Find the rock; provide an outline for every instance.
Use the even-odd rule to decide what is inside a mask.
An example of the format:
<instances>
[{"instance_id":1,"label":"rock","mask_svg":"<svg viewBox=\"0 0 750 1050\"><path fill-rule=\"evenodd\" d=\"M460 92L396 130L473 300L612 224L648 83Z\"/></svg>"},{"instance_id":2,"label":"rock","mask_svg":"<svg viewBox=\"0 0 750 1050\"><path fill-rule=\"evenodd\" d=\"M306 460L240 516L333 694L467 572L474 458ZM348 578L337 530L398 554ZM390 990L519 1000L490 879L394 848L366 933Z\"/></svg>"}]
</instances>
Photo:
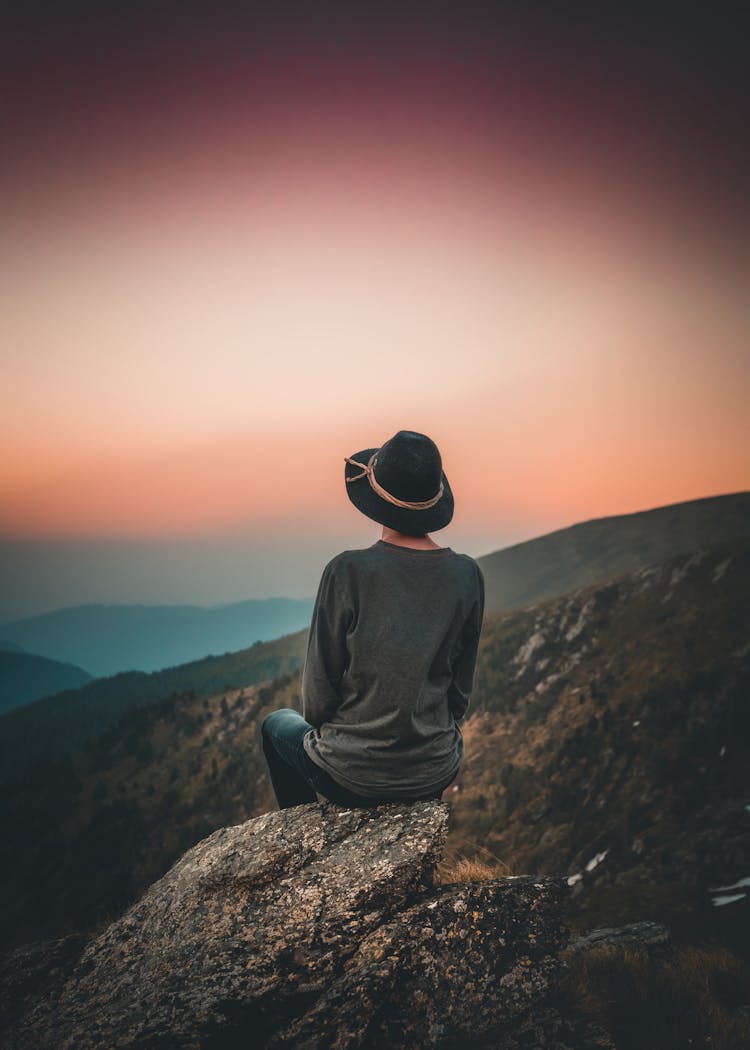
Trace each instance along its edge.
<instances>
[{"instance_id":1,"label":"rock","mask_svg":"<svg viewBox=\"0 0 750 1050\"><path fill-rule=\"evenodd\" d=\"M616 1050L614 1038L604 1025L571 1008L576 1001L566 997L554 996L541 1002L505 1031L486 1041L472 1042L472 1050L523 1050L549 1048L556 1050ZM590 952L594 954L625 949L657 958L668 958L673 949L669 930L663 925L648 921L643 921L620 927L595 929L574 938L562 953L563 961L573 966Z\"/></svg>"},{"instance_id":2,"label":"rock","mask_svg":"<svg viewBox=\"0 0 750 1050\"><path fill-rule=\"evenodd\" d=\"M364 939L345 970L306 1017L271 1042L272 1046L291 1045L302 1048L366 1046L437 1046L447 1039L475 1037L516 1019L537 999L541 999L560 969L556 956L550 953L549 911L554 909L556 895L553 880L507 879L446 888L408 909Z\"/></svg>"},{"instance_id":3,"label":"rock","mask_svg":"<svg viewBox=\"0 0 750 1050\"><path fill-rule=\"evenodd\" d=\"M75 934L59 939L29 945L14 950L0 960L0 1032L4 1031L29 1010L39 998L39 988L43 986L47 995L59 992L70 974L85 945L84 939Z\"/></svg>"},{"instance_id":4,"label":"rock","mask_svg":"<svg viewBox=\"0 0 750 1050\"><path fill-rule=\"evenodd\" d=\"M597 1024L563 1016L559 1011L545 1004L538 1010L533 1011L507 1032L487 1043L472 1044L472 1050L542 1050L547 1047L551 1050L616 1050L616 1046L608 1032Z\"/></svg>"},{"instance_id":5,"label":"rock","mask_svg":"<svg viewBox=\"0 0 750 1050\"><path fill-rule=\"evenodd\" d=\"M649 921L642 921L623 926L610 928L608 927L592 930L573 939L567 947L565 954L569 956L594 949L607 948L630 948L641 949L650 954L668 953L672 948L670 930L662 924Z\"/></svg>"},{"instance_id":6,"label":"rock","mask_svg":"<svg viewBox=\"0 0 750 1050\"><path fill-rule=\"evenodd\" d=\"M561 918L565 879L519 877L445 886L436 885L436 868L446 833L448 809L442 802L424 802L348 810L324 802L273 813L215 833L191 849L122 917L88 945L62 988L52 988L6 1035L4 1045L16 1048L159 1047L360 1047L460 1045L502 1029L538 1003L560 971L559 955L568 937Z\"/></svg>"}]
</instances>

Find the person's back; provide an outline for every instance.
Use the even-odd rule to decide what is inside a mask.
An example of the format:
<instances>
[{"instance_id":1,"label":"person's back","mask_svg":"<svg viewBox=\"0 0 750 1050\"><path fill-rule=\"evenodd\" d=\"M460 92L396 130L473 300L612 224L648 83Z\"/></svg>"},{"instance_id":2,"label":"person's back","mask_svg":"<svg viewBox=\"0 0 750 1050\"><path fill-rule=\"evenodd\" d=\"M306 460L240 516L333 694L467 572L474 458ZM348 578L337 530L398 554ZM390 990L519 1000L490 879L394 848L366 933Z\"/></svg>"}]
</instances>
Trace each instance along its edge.
<instances>
[{"instance_id":1,"label":"person's back","mask_svg":"<svg viewBox=\"0 0 750 1050\"><path fill-rule=\"evenodd\" d=\"M342 805L367 806L382 801L439 797L458 771L464 749L459 724L468 706L484 609L484 585L480 568L471 557L437 545L428 534L449 524L453 514L453 497L437 446L424 434L401 430L379 448L368 449L344 458L347 496L362 513L383 526L381 539L365 549L343 551L325 566L316 597L302 681L303 716L291 708L274 711L262 724L262 741L274 790L281 808L314 801L319 794Z\"/></svg>"},{"instance_id":2,"label":"person's back","mask_svg":"<svg viewBox=\"0 0 750 1050\"><path fill-rule=\"evenodd\" d=\"M308 756L346 787L365 796L396 797L442 790L455 776L464 750L457 722L466 712L482 620L484 595L482 575L474 559L446 548L418 549L380 540L367 549L342 552L326 566L316 600L302 682L303 716L316 729L304 739Z\"/></svg>"}]
</instances>

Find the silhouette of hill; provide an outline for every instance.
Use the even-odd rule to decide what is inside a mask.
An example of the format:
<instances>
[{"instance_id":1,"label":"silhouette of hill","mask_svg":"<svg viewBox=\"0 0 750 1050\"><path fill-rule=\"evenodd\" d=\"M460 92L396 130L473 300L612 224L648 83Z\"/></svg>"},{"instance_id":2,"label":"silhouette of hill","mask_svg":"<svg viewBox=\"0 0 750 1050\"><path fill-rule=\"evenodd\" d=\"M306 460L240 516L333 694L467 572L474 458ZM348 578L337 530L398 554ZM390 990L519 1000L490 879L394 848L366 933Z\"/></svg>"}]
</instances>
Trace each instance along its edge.
<instances>
[{"instance_id":1,"label":"silhouette of hill","mask_svg":"<svg viewBox=\"0 0 750 1050\"><path fill-rule=\"evenodd\" d=\"M23 651L9 642L8 646L0 643L0 715L42 697L67 689L76 688L92 680L92 676L82 668Z\"/></svg>"},{"instance_id":2,"label":"silhouette of hill","mask_svg":"<svg viewBox=\"0 0 750 1050\"><path fill-rule=\"evenodd\" d=\"M746 774L750 761L750 539L721 544L518 610L487 617L483 631L470 713L464 726L467 759L456 783L446 795L452 812L448 846L457 855L497 858L516 873L565 874L571 880L576 920L584 926L647 918L710 923L712 930L747 946L747 890L726 906L713 907L711 890L744 879L750 869L750 821ZM275 808L258 737L262 717L279 706L300 707L298 667L264 683L205 696L184 693L127 713L73 759L41 761L7 784L0 796L0 815L12 864L4 866L0 887L6 905L2 937L11 944L100 926L119 914L185 850L213 830Z\"/></svg>"},{"instance_id":3,"label":"silhouette of hill","mask_svg":"<svg viewBox=\"0 0 750 1050\"><path fill-rule=\"evenodd\" d=\"M750 536L750 491L683 502L634 513L588 520L478 558L486 583L486 610L490 613L518 607L565 593L575 588L609 580L656 562L721 542Z\"/></svg>"},{"instance_id":4,"label":"silhouette of hill","mask_svg":"<svg viewBox=\"0 0 750 1050\"><path fill-rule=\"evenodd\" d=\"M257 641L268 641L308 626L313 604L312 599L269 598L208 607L186 605L85 605L27 618L0 626L0 636L28 651L54 659L87 667L96 678L129 671L151 672L201 659L211 654L224 653L246 648Z\"/></svg>"},{"instance_id":5,"label":"silhouette of hill","mask_svg":"<svg viewBox=\"0 0 750 1050\"><path fill-rule=\"evenodd\" d=\"M267 642L259 642L239 652L215 656L154 673L131 672L92 681L80 688L49 696L7 713L0 723L0 782L15 775L47 756L58 758L76 754L120 719L129 710L154 704L179 696L203 697L268 679L302 665L307 639L307 630Z\"/></svg>"}]
</instances>

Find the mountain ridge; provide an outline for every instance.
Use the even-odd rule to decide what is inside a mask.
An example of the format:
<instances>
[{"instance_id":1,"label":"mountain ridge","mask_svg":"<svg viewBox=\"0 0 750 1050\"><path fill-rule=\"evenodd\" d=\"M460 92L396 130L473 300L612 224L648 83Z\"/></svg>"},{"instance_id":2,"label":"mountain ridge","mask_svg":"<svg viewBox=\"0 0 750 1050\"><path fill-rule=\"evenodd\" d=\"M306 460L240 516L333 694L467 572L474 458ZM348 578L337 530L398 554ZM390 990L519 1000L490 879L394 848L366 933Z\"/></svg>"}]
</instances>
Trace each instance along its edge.
<instances>
[{"instance_id":1,"label":"mountain ridge","mask_svg":"<svg viewBox=\"0 0 750 1050\"><path fill-rule=\"evenodd\" d=\"M49 695L53 695L67 689L77 688L92 680L92 676L84 669L74 664L55 660L22 650L18 647L7 648L0 642L0 715Z\"/></svg>"},{"instance_id":2,"label":"mountain ridge","mask_svg":"<svg viewBox=\"0 0 750 1050\"><path fill-rule=\"evenodd\" d=\"M301 665L304 655L307 633L306 629L266 642L258 642L239 652L207 656L200 660L150 673L134 671L92 681L81 687L44 697L6 713L0 721L0 782L17 775L31 765L48 757L57 758L78 753L115 723L128 711L167 701L178 695L208 696L220 690L249 686L257 682L271 679Z\"/></svg>"},{"instance_id":3,"label":"mountain ridge","mask_svg":"<svg viewBox=\"0 0 750 1050\"><path fill-rule=\"evenodd\" d=\"M668 504L626 514L588 519L478 557L485 579L486 613L497 612L564 594L577 587L598 583L698 548L750 535L750 490Z\"/></svg>"},{"instance_id":4,"label":"mountain ridge","mask_svg":"<svg viewBox=\"0 0 750 1050\"><path fill-rule=\"evenodd\" d=\"M85 603L1 624L0 637L27 650L48 658L81 665L98 678L134 671L150 673L194 661L210 655L243 649L258 641L269 641L307 626L314 599L294 599L281 597L224 603L208 606L175 604L153 605L142 603L119 604Z\"/></svg>"}]
</instances>

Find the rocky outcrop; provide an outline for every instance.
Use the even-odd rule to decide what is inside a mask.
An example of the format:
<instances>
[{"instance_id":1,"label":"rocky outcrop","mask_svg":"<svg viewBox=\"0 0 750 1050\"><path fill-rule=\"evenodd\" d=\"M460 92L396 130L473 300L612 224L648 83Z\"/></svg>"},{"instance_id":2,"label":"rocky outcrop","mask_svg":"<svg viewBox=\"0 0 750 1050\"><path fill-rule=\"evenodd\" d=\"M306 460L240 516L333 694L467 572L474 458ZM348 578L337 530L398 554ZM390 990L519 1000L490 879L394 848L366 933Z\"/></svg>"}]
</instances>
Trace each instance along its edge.
<instances>
[{"instance_id":1,"label":"rocky outcrop","mask_svg":"<svg viewBox=\"0 0 750 1050\"><path fill-rule=\"evenodd\" d=\"M670 931L665 925L651 921L642 921L619 927L609 927L594 929L578 936L569 943L564 954L569 957L594 950L605 949L630 949L639 950L656 957L671 955L673 948Z\"/></svg>"},{"instance_id":2,"label":"rocky outcrop","mask_svg":"<svg viewBox=\"0 0 750 1050\"><path fill-rule=\"evenodd\" d=\"M193 848L122 917L86 947L65 981L56 983L6 1034L5 1045L16 1048L155 1047L429 1047L461 1045L499 1033L528 1014L558 974L566 934L561 918L565 879L516 877L471 884L436 885L435 873L446 831L447 807L437 801L353 811L321 803L274 813L216 832Z\"/></svg>"}]
</instances>

